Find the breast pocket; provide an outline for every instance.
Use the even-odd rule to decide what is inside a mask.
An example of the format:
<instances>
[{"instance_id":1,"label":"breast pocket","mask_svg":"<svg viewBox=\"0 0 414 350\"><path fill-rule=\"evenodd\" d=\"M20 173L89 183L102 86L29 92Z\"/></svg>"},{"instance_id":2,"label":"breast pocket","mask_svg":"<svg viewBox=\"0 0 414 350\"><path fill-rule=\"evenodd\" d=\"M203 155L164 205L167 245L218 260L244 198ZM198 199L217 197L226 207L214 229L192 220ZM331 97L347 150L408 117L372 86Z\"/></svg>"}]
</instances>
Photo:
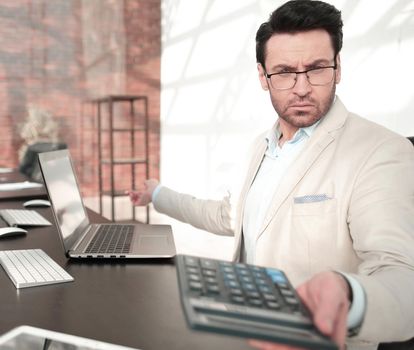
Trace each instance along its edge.
<instances>
[{"instance_id":1,"label":"breast pocket","mask_svg":"<svg viewBox=\"0 0 414 350\"><path fill-rule=\"evenodd\" d=\"M292 208L292 216L291 220L292 234L291 238L295 246L303 251L303 258L308 264L309 273L314 273L329 268L330 263L329 261L332 256L335 256L335 251L337 248L337 233L338 227L337 200L334 198L316 202L294 204Z\"/></svg>"}]
</instances>

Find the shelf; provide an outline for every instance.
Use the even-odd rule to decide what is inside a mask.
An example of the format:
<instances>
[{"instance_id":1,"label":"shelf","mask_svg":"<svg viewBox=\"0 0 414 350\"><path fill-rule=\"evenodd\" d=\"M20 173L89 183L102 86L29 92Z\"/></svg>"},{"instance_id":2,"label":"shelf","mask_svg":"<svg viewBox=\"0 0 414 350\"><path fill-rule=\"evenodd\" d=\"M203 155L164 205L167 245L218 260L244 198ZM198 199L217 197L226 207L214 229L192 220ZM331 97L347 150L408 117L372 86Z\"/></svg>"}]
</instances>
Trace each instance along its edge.
<instances>
[{"instance_id":1,"label":"shelf","mask_svg":"<svg viewBox=\"0 0 414 350\"><path fill-rule=\"evenodd\" d=\"M101 164L125 165L126 164L145 164L148 162L147 159L141 158L132 158L128 159L114 159L111 163L111 160L109 159L103 159L101 160Z\"/></svg>"},{"instance_id":2,"label":"shelf","mask_svg":"<svg viewBox=\"0 0 414 350\"><path fill-rule=\"evenodd\" d=\"M86 100L85 102L93 103L110 102L129 102L139 100L146 100L147 96L126 95L110 95L105 97L92 99Z\"/></svg>"},{"instance_id":3,"label":"shelf","mask_svg":"<svg viewBox=\"0 0 414 350\"><path fill-rule=\"evenodd\" d=\"M114 191L113 196L116 197L125 197L129 195L124 193L126 192L124 191ZM102 195L105 196L112 196L112 192L108 190L106 191L102 191Z\"/></svg>"},{"instance_id":4,"label":"shelf","mask_svg":"<svg viewBox=\"0 0 414 350\"><path fill-rule=\"evenodd\" d=\"M129 184L129 188L134 188L138 174L143 177L139 181L149 178L149 134L148 127L149 123L148 108L148 96L119 95L109 95L99 98L86 100L85 102L95 105L94 110L96 114L98 131L98 148L99 211L102 215L102 204L104 196L109 196L111 201L111 219L115 220L115 197L127 196L124 190L120 190L115 187L120 186L120 182L116 180L116 176L121 176L115 169L117 165L130 165ZM118 102L122 102L122 123L117 123L115 112L115 107ZM119 157L115 157L118 142L121 142L122 147L129 147ZM136 164L142 164L145 168L145 174L138 173ZM135 220L135 207L131 205L132 215L132 220ZM149 206L146 209L146 222L149 223ZM109 149L103 150L103 138ZM101 113L103 109L107 109L107 113ZM128 113L125 108L129 109ZM137 142L141 142L140 146ZM109 174L109 178L105 177ZM123 184L123 187L128 185ZM124 125L130 126L129 128Z\"/></svg>"},{"instance_id":5,"label":"shelf","mask_svg":"<svg viewBox=\"0 0 414 350\"><path fill-rule=\"evenodd\" d=\"M112 130L108 129L101 129L102 132L127 132L142 131L146 131L146 128L144 127L138 127L136 128L113 128Z\"/></svg>"}]
</instances>

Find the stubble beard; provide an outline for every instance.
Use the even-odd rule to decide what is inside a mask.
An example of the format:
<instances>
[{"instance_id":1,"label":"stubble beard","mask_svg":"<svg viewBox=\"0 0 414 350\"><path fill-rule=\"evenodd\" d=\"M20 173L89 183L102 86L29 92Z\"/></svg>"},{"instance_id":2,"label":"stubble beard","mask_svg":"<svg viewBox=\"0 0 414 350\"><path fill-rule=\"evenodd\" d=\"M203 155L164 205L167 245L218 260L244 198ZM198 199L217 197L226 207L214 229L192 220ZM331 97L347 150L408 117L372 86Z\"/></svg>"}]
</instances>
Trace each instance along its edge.
<instances>
[{"instance_id":1,"label":"stubble beard","mask_svg":"<svg viewBox=\"0 0 414 350\"><path fill-rule=\"evenodd\" d=\"M307 127L312 125L321 119L327 114L333 103L335 97L336 87L335 82L332 87L331 91L327 99L319 102L308 96L302 98L298 97L290 101L285 105L281 107L271 94L271 99L273 106L277 113L280 118L290 125L294 127L299 128ZM290 106L296 103L303 103L308 102L313 105L311 112L294 111L290 111Z\"/></svg>"}]
</instances>

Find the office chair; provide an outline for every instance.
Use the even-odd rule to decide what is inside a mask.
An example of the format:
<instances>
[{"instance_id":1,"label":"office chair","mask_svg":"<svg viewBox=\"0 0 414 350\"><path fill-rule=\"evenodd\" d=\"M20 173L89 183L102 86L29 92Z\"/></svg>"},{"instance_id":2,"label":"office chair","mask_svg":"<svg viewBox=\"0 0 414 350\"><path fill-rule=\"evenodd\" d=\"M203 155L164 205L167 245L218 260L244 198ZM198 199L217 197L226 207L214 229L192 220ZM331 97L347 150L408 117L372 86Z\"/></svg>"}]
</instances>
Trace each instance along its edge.
<instances>
[{"instance_id":1,"label":"office chair","mask_svg":"<svg viewBox=\"0 0 414 350\"><path fill-rule=\"evenodd\" d=\"M414 338L404 342L382 343L379 345L378 350L413 350L414 348ZM412 143L414 147L414 136L410 136L406 138L409 139Z\"/></svg>"},{"instance_id":2,"label":"office chair","mask_svg":"<svg viewBox=\"0 0 414 350\"><path fill-rule=\"evenodd\" d=\"M19 166L19 171L23 174L34 180L38 181L42 179L38 163L38 154L40 153L57 150L66 149L67 147L66 143L56 142L39 142L29 145L26 151Z\"/></svg>"}]
</instances>

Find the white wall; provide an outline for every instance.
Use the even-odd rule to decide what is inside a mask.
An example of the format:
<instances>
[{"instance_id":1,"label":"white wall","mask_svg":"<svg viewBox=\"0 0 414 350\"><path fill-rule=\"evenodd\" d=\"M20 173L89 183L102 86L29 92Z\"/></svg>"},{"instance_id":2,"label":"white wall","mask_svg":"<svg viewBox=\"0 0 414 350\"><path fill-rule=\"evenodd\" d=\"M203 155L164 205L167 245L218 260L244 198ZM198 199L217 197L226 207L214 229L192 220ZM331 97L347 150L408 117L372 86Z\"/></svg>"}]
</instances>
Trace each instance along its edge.
<instances>
[{"instance_id":1,"label":"white wall","mask_svg":"<svg viewBox=\"0 0 414 350\"><path fill-rule=\"evenodd\" d=\"M266 92L262 91L258 82L255 58L255 34L259 25L267 19L269 14L284 1L266 0L162 0L161 127L161 182L175 189L203 197L220 198L237 177L237 166L253 137L273 124L276 117ZM344 46L342 52L342 81L338 87L338 94L350 110L386 126L403 135L414 135L414 68L414 0L381 1L365 0L331 0L330 2L342 11L344 22Z\"/></svg>"}]
</instances>

